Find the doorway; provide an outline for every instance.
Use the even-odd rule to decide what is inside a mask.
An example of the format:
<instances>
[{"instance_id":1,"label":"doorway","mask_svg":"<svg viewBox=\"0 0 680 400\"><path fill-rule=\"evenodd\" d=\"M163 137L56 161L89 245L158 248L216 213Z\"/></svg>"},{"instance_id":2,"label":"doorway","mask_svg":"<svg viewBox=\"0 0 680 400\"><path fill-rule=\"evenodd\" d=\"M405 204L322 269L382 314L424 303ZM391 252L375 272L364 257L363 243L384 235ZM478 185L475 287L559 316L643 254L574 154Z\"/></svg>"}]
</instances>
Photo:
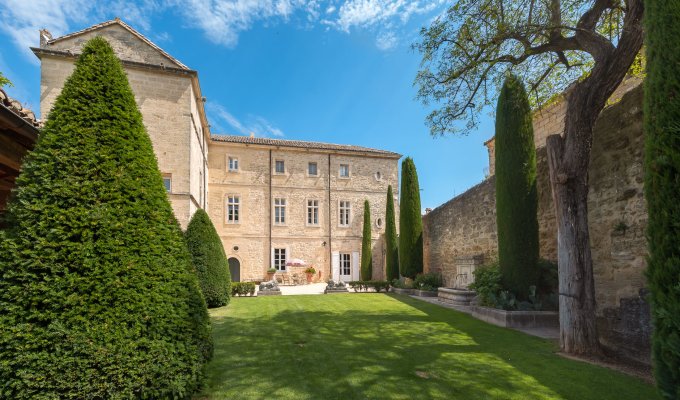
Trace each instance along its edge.
<instances>
[{"instance_id":1,"label":"doorway","mask_svg":"<svg viewBox=\"0 0 680 400\"><path fill-rule=\"evenodd\" d=\"M232 282L240 282L240 262L238 259L234 258L229 258L228 261L229 269L231 277Z\"/></svg>"}]
</instances>

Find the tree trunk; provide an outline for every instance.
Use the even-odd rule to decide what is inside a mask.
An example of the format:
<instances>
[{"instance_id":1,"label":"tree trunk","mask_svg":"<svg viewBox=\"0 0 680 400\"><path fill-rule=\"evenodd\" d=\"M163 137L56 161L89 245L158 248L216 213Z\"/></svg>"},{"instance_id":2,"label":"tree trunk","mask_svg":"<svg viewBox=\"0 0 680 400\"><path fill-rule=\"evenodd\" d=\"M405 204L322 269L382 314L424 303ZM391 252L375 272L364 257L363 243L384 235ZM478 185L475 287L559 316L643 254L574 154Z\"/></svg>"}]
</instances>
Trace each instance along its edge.
<instances>
[{"instance_id":1,"label":"tree trunk","mask_svg":"<svg viewBox=\"0 0 680 400\"><path fill-rule=\"evenodd\" d=\"M574 354L600 354L600 349L595 322L595 312L594 283L588 225L587 204L588 185L587 180L587 173L567 178L561 171L560 165L564 155L563 139L557 134L548 138L547 145L551 183L557 223L558 239L560 347L562 351Z\"/></svg>"}]
</instances>

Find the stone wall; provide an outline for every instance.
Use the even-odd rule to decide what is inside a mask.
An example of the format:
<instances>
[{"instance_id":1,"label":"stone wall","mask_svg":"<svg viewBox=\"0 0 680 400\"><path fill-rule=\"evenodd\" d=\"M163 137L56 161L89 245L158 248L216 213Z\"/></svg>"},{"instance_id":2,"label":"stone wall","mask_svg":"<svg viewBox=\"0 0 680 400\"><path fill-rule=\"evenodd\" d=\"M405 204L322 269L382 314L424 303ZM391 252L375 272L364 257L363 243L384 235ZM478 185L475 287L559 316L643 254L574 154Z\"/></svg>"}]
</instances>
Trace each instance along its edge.
<instances>
[{"instance_id":1,"label":"stone wall","mask_svg":"<svg viewBox=\"0 0 680 400\"><path fill-rule=\"evenodd\" d=\"M333 253L352 253L352 269L358 271L360 266L354 262L354 254L361 255L364 200L368 199L371 207L373 262L373 279L384 278L384 247L382 238L385 230L386 195L388 185L398 188L398 160L393 157L375 157L313 149L298 149L279 146L249 145L214 140L210 143L208 212L223 242L228 255L240 259L241 280L261 280L272 263L272 248L285 248L288 258L299 258L314 266L321 274L321 280L327 280L331 275ZM226 218L226 200L229 195L240 197L240 223L229 223ZM273 216L272 203L274 198L286 199L286 224L272 224ZM307 225L307 200L317 200L319 208L319 225ZM341 200L351 202L350 224L346 227L339 225L339 204ZM350 164L350 178L338 178L339 164ZM238 158L239 172L228 171L228 157ZM276 160L284 161L285 173L279 175L273 171ZM308 176L308 162L317 163L318 176ZM383 222L380 226L376 223L379 218ZM375 176L380 171L380 180Z\"/></svg>"},{"instance_id":2,"label":"stone wall","mask_svg":"<svg viewBox=\"0 0 680 400\"><path fill-rule=\"evenodd\" d=\"M600 339L605 347L624 357L642 363L649 363L649 340L650 334L649 309L644 297L646 259L647 253L645 235L647 215L643 195L643 176L642 87L639 85L626 93L620 101L606 108L599 117L595 129L589 173L590 190L588 202L591 243L596 290L597 316ZM483 255L487 261L497 256L495 201L495 178L492 176L483 182L432 211L424 216L425 252L425 270L441 271L445 278L457 274L455 257ZM545 146L537 150L539 209L538 214L541 257L552 260L557 259L555 218L549 182ZM543 126L541 120L533 122L535 126Z\"/></svg>"}]
</instances>

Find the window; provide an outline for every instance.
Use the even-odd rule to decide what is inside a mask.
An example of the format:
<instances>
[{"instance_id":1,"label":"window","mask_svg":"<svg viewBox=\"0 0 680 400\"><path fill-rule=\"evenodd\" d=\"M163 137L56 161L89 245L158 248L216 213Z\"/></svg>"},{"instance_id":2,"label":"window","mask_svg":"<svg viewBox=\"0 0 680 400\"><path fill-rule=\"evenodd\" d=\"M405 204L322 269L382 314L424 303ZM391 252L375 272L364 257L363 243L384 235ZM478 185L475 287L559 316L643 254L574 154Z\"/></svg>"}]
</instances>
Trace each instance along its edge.
<instances>
[{"instance_id":1,"label":"window","mask_svg":"<svg viewBox=\"0 0 680 400\"><path fill-rule=\"evenodd\" d=\"M273 267L278 271L286 271L286 249L284 248L275 248L274 251L274 257L273 261L274 263Z\"/></svg>"},{"instance_id":2,"label":"window","mask_svg":"<svg viewBox=\"0 0 680 400\"><path fill-rule=\"evenodd\" d=\"M307 200L307 225L319 225L319 200Z\"/></svg>"},{"instance_id":3,"label":"window","mask_svg":"<svg viewBox=\"0 0 680 400\"><path fill-rule=\"evenodd\" d=\"M172 179L171 174L163 174L163 183L167 192L170 193L172 190Z\"/></svg>"},{"instance_id":4,"label":"window","mask_svg":"<svg viewBox=\"0 0 680 400\"><path fill-rule=\"evenodd\" d=\"M228 157L228 170L231 172L237 172L239 169L239 162L238 158L232 157Z\"/></svg>"},{"instance_id":5,"label":"window","mask_svg":"<svg viewBox=\"0 0 680 400\"><path fill-rule=\"evenodd\" d=\"M312 162L308 163L308 175L311 176L317 176L318 172L317 163L315 162Z\"/></svg>"},{"instance_id":6,"label":"window","mask_svg":"<svg viewBox=\"0 0 680 400\"><path fill-rule=\"evenodd\" d=\"M274 224L285 224L286 218L286 199L282 198L274 198Z\"/></svg>"},{"instance_id":7,"label":"window","mask_svg":"<svg viewBox=\"0 0 680 400\"><path fill-rule=\"evenodd\" d=\"M350 171L349 164L340 164L339 176L344 178L348 178L350 175Z\"/></svg>"},{"instance_id":8,"label":"window","mask_svg":"<svg viewBox=\"0 0 680 400\"><path fill-rule=\"evenodd\" d=\"M350 223L351 205L349 201L340 201L339 204L339 225L342 226L349 226Z\"/></svg>"},{"instance_id":9,"label":"window","mask_svg":"<svg viewBox=\"0 0 680 400\"><path fill-rule=\"evenodd\" d=\"M283 160L276 160L275 163L275 172L278 174L284 174L285 172L285 164Z\"/></svg>"},{"instance_id":10,"label":"window","mask_svg":"<svg viewBox=\"0 0 680 400\"><path fill-rule=\"evenodd\" d=\"M239 223L240 219L239 210L240 202L240 198L237 196L227 196L227 223Z\"/></svg>"},{"instance_id":11,"label":"window","mask_svg":"<svg viewBox=\"0 0 680 400\"><path fill-rule=\"evenodd\" d=\"M377 181L381 181L382 179L382 173L379 171L375 173L375 178Z\"/></svg>"},{"instance_id":12,"label":"window","mask_svg":"<svg viewBox=\"0 0 680 400\"><path fill-rule=\"evenodd\" d=\"M381 218L378 218L376 221L376 227L378 228L382 228L383 222Z\"/></svg>"},{"instance_id":13,"label":"window","mask_svg":"<svg viewBox=\"0 0 680 400\"><path fill-rule=\"evenodd\" d=\"M351 261L350 254L348 253L340 253L340 275L348 276L351 275Z\"/></svg>"}]
</instances>

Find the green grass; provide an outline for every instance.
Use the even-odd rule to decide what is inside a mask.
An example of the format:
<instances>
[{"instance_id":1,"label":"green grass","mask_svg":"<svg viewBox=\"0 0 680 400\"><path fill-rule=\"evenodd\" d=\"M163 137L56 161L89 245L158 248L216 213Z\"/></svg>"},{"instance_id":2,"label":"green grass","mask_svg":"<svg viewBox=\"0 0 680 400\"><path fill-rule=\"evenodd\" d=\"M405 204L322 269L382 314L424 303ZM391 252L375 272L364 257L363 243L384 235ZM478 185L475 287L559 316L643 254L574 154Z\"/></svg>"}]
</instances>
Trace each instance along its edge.
<instances>
[{"instance_id":1,"label":"green grass","mask_svg":"<svg viewBox=\"0 0 680 400\"><path fill-rule=\"evenodd\" d=\"M653 387L637 379L604 368L565 359L554 354L557 349L556 343L487 324L455 311L402 296L379 294L334 295L234 298L230 306L212 310L215 357L208 367L207 385L199 399L551 399L643 400L659 398Z\"/></svg>"}]
</instances>

